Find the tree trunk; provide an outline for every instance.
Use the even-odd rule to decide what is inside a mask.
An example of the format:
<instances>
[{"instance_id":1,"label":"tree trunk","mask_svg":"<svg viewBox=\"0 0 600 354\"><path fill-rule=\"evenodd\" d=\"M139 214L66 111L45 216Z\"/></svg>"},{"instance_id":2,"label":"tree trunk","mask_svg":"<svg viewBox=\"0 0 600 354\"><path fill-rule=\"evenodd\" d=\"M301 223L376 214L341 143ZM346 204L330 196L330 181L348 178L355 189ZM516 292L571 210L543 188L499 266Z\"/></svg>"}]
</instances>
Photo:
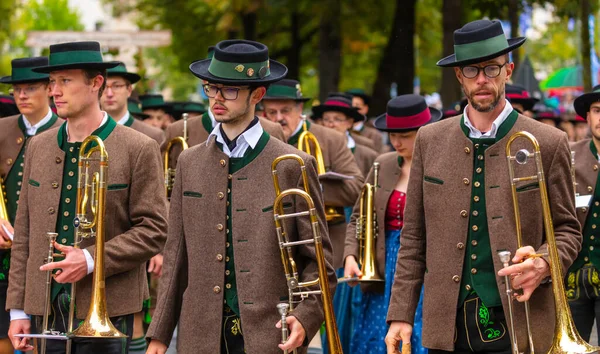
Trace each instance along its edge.
<instances>
[{"instance_id":1,"label":"tree trunk","mask_svg":"<svg viewBox=\"0 0 600 354\"><path fill-rule=\"evenodd\" d=\"M340 17L341 7L341 0L327 0L323 8L319 31L319 100L324 103L328 93L338 91L338 87L340 79L341 61L341 47L342 43L341 34L341 21Z\"/></svg>"},{"instance_id":2,"label":"tree trunk","mask_svg":"<svg viewBox=\"0 0 600 354\"><path fill-rule=\"evenodd\" d=\"M442 10L443 18L443 57L454 53L454 44L453 33L462 26L463 19L462 0L443 0ZM442 74L441 95L444 106L448 107L453 103L461 99L462 97L462 93L459 82L457 80L453 68L442 68Z\"/></svg>"},{"instance_id":3,"label":"tree trunk","mask_svg":"<svg viewBox=\"0 0 600 354\"><path fill-rule=\"evenodd\" d=\"M519 37L519 14L520 14L518 2L520 0L509 0L508 7L508 12L511 28L511 32L510 37L513 38ZM519 67L520 61L520 47L512 52L512 60L514 64L515 70Z\"/></svg>"},{"instance_id":4,"label":"tree trunk","mask_svg":"<svg viewBox=\"0 0 600 354\"><path fill-rule=\"evenodd\" d=\"M580 0L580 8L581 36L580 40L581 44L581 61L583 70L582 72L583 78L584 92L590 92L592 89L592 80L591 67L590 50L591 52L590 37L589 19L590 11L590 5L589 0Z\"/></svg>"},{"instance_id":5,"label":"tree trunk","mask_svg":"<svg viewBox=\"0 0 600 354\"><path fill-rule=\"evenodd\" d=\"M297 11L293 11L290 16L290 20L291 26L290 30L291 40L291 46L288 51L287 59L287 63L288 71L287 77L291 79L299 80L300 72L300 67L301 55L302 47L304 43L300 37L300 15Z\"/></svg>"},{"instance_id":6,"label":"tree trunk","mask_svg":"<svg viewBox=\"0 0 600 354\"><path fill-rule=\"evenodd\" d=\"M242 13L241 18L243 26L244 39L251 40L256 40L256 30L257 16L256 12L250 12L246 13Z\"/></svg>"},{"instance_id":7,"label":"tree trunk","mask_svg":"<svg viewBox=\"0 0 600 354\"><path fill-rule=\"evenodd\" d=\"M397 83L397 91L398 95L413 93L413 85L415 73L414 45L416 0L396 0L396 6L394 18L389 38L379 65L377 76L373 89L371 104L369 106L371 112L376 115L385 112L387 103L390 98L390 89L393 83Z\"/></svg>"}]
</instances>

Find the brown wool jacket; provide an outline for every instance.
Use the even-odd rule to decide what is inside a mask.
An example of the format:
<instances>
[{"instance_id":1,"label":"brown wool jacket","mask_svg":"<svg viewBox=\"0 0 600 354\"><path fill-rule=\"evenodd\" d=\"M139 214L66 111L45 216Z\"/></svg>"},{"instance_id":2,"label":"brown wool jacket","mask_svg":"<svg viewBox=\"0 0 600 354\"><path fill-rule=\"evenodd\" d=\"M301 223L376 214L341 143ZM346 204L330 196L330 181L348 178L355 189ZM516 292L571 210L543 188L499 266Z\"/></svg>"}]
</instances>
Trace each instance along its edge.
<instances>
[{"instance_id":1,"label":"brown wool jacket","mask_svg":"<svg viewBox=\"0 0 600 354\"><path fill-rule=\"evenodd\" d=\"M25 136L20 128L18 123L20 114L0 119L0 177L4 180L12 168L21 151ZM60 126L65 120L59 118L52 127L53 128Z\"/></svg>"},{"instance_id":2,"label":"brown wool jacket","mask_svg":"<svg viewBox=\"0 0 600 354\"><path fill-rule=\"evenodd\" d=\"M376 129L370 126L365 123L363 130L359 132L357 131L353 131L353 136L357 135L365 137L369 139L373 142L374 146L374 150L380 153L383 153L389 151L384 146L383 133Z\"/></svg>"},{"instance_id":3,"label":"brown wool jacket","mask_svg":"<svg viewBox=\"0 0 600 354\"><path fill-rule=\"evenodd\" d=\"M141 312L143 301L149 297L145 262L161 251L166 240L167 227L166 208L159 149L156 142L143 134L118 124L104 142L109 158L108 185L123 185L127 187L107 191L105 223L105 265L107 306L109 315L114 316ZM45 235L55 229L61 194L61 183L65 154L58 145L57 136L59 130L55 128L32 138L26 152L23 181L33 181L37 183L23 183L15 226L15 233L12 250L6 309L22 309L29 315L43 315L44 305L45 272L40 271L48 246ZM77 318L85 317L90 303L92 279L91 273L77 284ZM87 249L93 257L95 253L94 238L82 241L81 248Z\"/></svg>"},{"instance_id":4,"label":"brown wool jacket","mask_svg":"<svg viewBox=\"0 0 600 354\"><path fill-rule=\"evenodd\" d=\"M374 205L377 217L378 232L375 244L376 254L376 265L380 276L385 277L385 218L388 201L397 184L401 174L401 169L398 164L398 152L389 152L379 156L375 161L380 163L378 188L374 198ZM344 261L347 256L353 255L359 263L359 244L356 235L356 221L359 215L360 201L358 198L354 207L350 222L347 227L344 254ZM363 291L376 290L381 290L375 284L361 283L361 287ZM373 171L371 168L367 173L366 183L374 184L374 178ZM388 280L393 282L393 279Z\"/></svg>"},{"instance_id":5,"label":"brown wool jacket","mask_svg":"<svg viewBox=\"0 0 600 354\"><path fill-rule=\"evenodd\" d=\"M592 153L590 149L590 145L591 139L585 139L572 144L571 145L571 150L575 152L575 162L577 186L577 192L581 195L594 195L600 164L597 159ZM577 208L577 216L583 230L589 212L589 208Z\"/></svg>"},{"instance_id":6,"label":"brown wool jacket","mask_svg":"<svg viewBox=\"0 0 600 354\"><path fill-rule=\"evenodd\" d=\"M372 166L379 154L374 150L362 145L357 144L354 149L353 155L358 166L363 176L367 176L372 167Z\"/></svg>"},{"instance_id":7,"label":"brown wool jacket","mask_svg":"<svg viewBox=\"0 0 600 354\"><path fill-rule=\"evenodd\" d=\"M404 321L412 324L422 285L424 283L423 324L423 345L428 348L453 351L454 343L457 301L464 262L469 222L468 217L471 201L471 179L473 175L473 143L462 131L459 123L462 115L420 128L417 135L408 189L400 249L387 321ZM519 114L514 126L506 136L485 151L485 199L492 255L496 255L498 250L507 249L514 253L517 248L514 215L505 149L509 136L518 131L528 131L536 137L540 144L557 243L564 274L576 257L581 246L581 231L575 212L574 195L570 170L570 154L566 134ZM537 352L547 352L554 333L555 313L553 295L549 283L536 288L530 301L533 336ZM519 193L524 245L530 245L540 253L547 250L543 227L539 189L529 188ZM535 174L535 163L516 166L517 176ZM496 277L507 319L507 299L503 292L505 288L502 278ZM525 320L517 320L516 325L517 338L526 338ZM524 319L524 307L516 302L515 315L517 319ZM522 141L513 143L513 153L530 145ZM495 272L502 268L498 257L493 257ZM520 351L526 351L527 340L519 340ZM522 181L517 187L530 184Z\"/></svg>"},{"instance_id":8,"label":"brown wool jacket","mask_svg":"<svg viewBox=\"0 0 600 354\"><path fill-rule=\"evenodd\" d=\"M335 289L336 279L332 263L332 250L325 223L322 196L317 178L315 159L280 141L270 138L263 151L248 165L228 177L228 157L217 146L214 138L182 152L177 166L176 180L170 204L169 234L164 252L165 262L160 285L157 305L147 337L169 344L174 328L178 325L178 353L220 353L225 281L223 256L226 252L226 232L222 226L227 224L227 198L222 198L222 194L227 193L229 177L232 184L232 231L237 290L246 353L281 353L277 346L281 339L281 331L274 327L280 318L275 305L288 295L273 218L273 205L275 193L271 176L271 164L276 157L285 154L298 154L305 160L311 194L316 205L331 289ZM311 295L295 308L295 315L303 325L308 341L316 334L324 318L320 297ZM317 275L314 246L306 245L294 248L301 281L315 279ZM278 164L279 177L282 189L303 187L297 162L288 161ZM313 238L308 218L289 219L285 226L291 241ZM307 210L302 199L289 198L284 204L286 213Z\"/></svg>"},{"instance_id":9,"label":"brown wool jacket","mask_svg":"<svg viewBox=\"0 0 600 354\"><path fill-rule=\"evenodd\" d=\"M351 179L341 180L321 179L321 183L323 187L324 202L328 206L341 207L354 205L359 195L364 178L350 149L347 148L347 140L345 135L329 128L314 123L310 125L309 131L315 135L322 149L325 170L335 172L354 177ZM346 222L335 224L329 224L329 232L334 252L334 266L339 269L343 264L343 252L345 236Z\"/></svg>"},{"instance_id":10,"label":"brown wool jacket","mask_svg":"<svg viewBox=\"0 0 600 354\"><path fill-rule=\"evenodd\" d=\"M162 130L144 123L138 119L134 118L133 122L130 128L142 133L149 137L153 139L160 145L164 140L166 134Z\"/></svg>"},{"instance_id":11,"label":"brown wool jacket","mask_svg":"<svg viewBox=\"0 0 600 354\"><path fill-rule=\"evenodd\" d=\"M359 145L366 147L373 150L376 150L375 145L371 139L365 136L363 136L354 132L351 132L351 136L355 141L356 144Z\"/></svg>"}]
</instances>

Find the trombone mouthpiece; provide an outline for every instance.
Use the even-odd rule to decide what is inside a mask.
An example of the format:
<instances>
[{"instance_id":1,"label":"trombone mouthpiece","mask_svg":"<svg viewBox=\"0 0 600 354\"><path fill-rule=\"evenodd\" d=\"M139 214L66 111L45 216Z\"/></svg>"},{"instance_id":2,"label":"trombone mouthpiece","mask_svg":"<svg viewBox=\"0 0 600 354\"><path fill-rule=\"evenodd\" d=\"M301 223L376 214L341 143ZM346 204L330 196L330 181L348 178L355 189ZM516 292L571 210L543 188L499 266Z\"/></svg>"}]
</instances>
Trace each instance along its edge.
<instances>
[{"instance_id":1,"label":"trombone mouthpiece","mask_svg":"<svg viewBox=\"0 0 600 354\"><path fill-rule=\"evenodd\" d=\"M510 262L511 256L511 252L506 250L501 250L503 251L498 251L497 253L502 263L506 263Z\"/></svg>"},{"instance_id":2,"label":"trombone mouthpiece","mask_svg":"<svg viewBox=\"0 0 600 354\"><path fill-rule=\"evenodd\" d=\"M52 232L47 232L46 235L47 239L52 242L53 241L55 241L58 235L58 233Z\"/></svg>"},{"instance_id":3,"label":"trombone mouthpiece","mask_svg":"<svg viewBox=\"0 0 600 354\"><path fill-rule=\"evenodd\" d=\"M522 150L517 151L515 155L515 160L517 163L522 165L527 163L528 158L532 155L531 154L528 150L524 149L520 149Z\"/></svg>"},{"instance_id":4,"label":"trombone mouthpiece","mask_svg":"<svg viewBox=\"0 0 600 354\"><path fill-rule=\"evenodd\" d=\"M280 315L285 316L288 314L289 308L289 304L285 303L280 303L278 304L277 305L277 309Z\"/></svg>"}]
</instances>

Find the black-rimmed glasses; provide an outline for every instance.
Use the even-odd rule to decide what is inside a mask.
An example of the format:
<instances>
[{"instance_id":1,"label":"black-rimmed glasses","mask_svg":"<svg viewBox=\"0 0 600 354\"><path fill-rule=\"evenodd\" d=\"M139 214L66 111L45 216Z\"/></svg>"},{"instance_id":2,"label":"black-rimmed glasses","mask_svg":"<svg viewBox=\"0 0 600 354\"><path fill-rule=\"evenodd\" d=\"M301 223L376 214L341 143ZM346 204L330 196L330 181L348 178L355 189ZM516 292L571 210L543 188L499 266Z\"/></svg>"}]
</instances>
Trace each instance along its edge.
<instances>
[{"instance_id":1,"label":"black-rimmed glasses","mask_svg":"<svg viewBox=\"0 0 600 354\"><path fill-rule=\"evenodd\" d=\"M231 87L218 87L214 85L209 84L205 84L203 87L205 94L210 98L215 98L220 91L222 97L226 100L233 100L237 99L240 90L248 89L249 88Z\"/></svg>"},{"instance_id":2,"label":"black-rimmed glasses","mask_svg":"<svg viewBox=\"0 0 600 354\"><path fill-rule=\"evenodd\" d=\"M473 66L467 66L461 67L461 71L464 77L471 79L477 77L482 70L485 76L489 78L495 78L499 76L501 72L501 70L508 62L503 63L505 64L497 64L487 65L483 67Z\"/></svg>"}]
</instances>

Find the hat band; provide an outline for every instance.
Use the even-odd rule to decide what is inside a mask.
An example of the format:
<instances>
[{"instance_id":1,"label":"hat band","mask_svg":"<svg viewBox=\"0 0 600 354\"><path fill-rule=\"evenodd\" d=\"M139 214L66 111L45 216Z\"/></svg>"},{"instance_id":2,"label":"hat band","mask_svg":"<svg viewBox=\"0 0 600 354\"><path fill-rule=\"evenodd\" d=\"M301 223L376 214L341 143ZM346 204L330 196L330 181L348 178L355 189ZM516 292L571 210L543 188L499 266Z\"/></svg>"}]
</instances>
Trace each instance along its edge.
<instances>
[{"instance_id":1,"label":"hat band","mask_svg":"<svg viewBox=\"0 0 600 354\"><path fill-rule=\"evenodd\" d=\"M13 68L12 70L11 77L12 81L21 81L38 80L42 81L44 80L48 80L49 76L48 74L45 74L33 72L31 67L27 68Z\"/></svg>"},{"instance_id":2,"label":"hat band","mask_svg":"<svg viewBox=\"0 0 600 354\"><path fill-rule=\"evenodd\" d=\"M423 111L415 115L409 116L393 116L386 113L386 122L387 128L396 129L414 128L419 127L427 123L431 120L431 113L428 108Z\"/></svg>"},{"instance_id":3,"label":"hat band","mask_svg":"<svg viewBox=\"0 0 600 354\"><path fill-rule=\"evenodd\" d=\"M240 63L224 62L212 57L208 70L209 73L219 78L234 80L254 80L258 78L262 79L270 75L269 61L256 62L252 63Z\"/></svg>"},{"instance_id":4,"label":"hat band","mask_svg":"<svg viewBox=\"0 0 600 354\"><path fill-rule=\"evenodd\" d=\"M504 34L500 34L500 35L486 39L485 40L466 44L454 45L454 48L456 61L463 61L483 57L497 53L507 48L508 46L508 42Z\"/></svg>"},{"instance_id":5,"label":"hat band","mask_svg":"<svg viewBox=\"0 0 600 354\"><path fill-rule=\"evenodd\" d=\"M164 100L159 98L148 98L150 99L142 100L142 107L156 106L160 106L164 105Z\"/></svg>"},{"instance_id":6,"label":"hat band","mask_svg":"<svg viewBox=\"0 0 600 354\"><path fill-rule=\"evenodd\" d=\"M69 51L65 52L51 53L49 57L49 66L61 65L80 64L85 64L96 63L101 64L103 63L102 54L98 51Z\"/></svg>"},{"instance_id":7,"label":"hat band","mask_svg":"<svg viewBox=\"0 0 600 354\"><path fill-rule=\"evenodd\" d=\"M280 85L271 85L267 91L266 96L269 97L276 97L287 98L295 100L295 99L302 98L297 89L294 87Z\"/></svg>"},{"instance_id":8,"label":"hat band","mask_svg":"<svg viewBox=\"0 0 600 354\"><path fill-rule=\"evenodd\" d=\"M352 108L349 104L339 101L333 100L329 100L324 103L324 106L336 106L348 108Z\"/></svg>"},{"instance_id":9,"label":"hat band","mask_svg":"<svg viewBox=\"0 0 600 354\"><path fill-rule=\"evenodd\" d=\"M529 99L531 98L527 92L523 92L525 93L520 93L506 94L506 98L511 99Z\"/></svg>"}]
</instances>

